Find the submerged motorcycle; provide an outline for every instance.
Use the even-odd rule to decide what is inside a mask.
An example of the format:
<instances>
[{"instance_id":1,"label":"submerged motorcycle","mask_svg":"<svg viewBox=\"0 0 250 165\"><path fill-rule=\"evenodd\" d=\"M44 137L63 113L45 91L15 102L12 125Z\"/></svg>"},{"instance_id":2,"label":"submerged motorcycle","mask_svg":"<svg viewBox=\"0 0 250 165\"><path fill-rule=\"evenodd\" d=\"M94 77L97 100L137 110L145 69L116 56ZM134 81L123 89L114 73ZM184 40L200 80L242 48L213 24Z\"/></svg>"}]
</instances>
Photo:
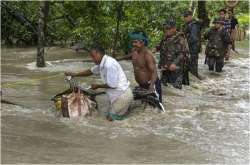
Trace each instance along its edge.
<instances>
[{"instance_id":1,"label":"submerged motorcycle","mask_svg":"<svg viewBox=\"0 0 250 165\"><path fill-rule=\"evenodd\" d=\"M51 100L54 101L55 106L57 112L61 113L63 117L72 118L82 116L86 116L91 115L93 111L98 110L98 104L96 100L96 96L101 95L106 93L104 92L98 92L90 88L83 88L76 82L74 80L71 76L66 76L65 79L68 82L70 87L66 90L52 97ZM147 103L155 108L156 106L160 112L165 112L165 108L164 107L155 93L150 92L147 90L139 87L135 87L133 90L134 100L138 100L142 102L143 103Z\"/></svg>"}]
</instances>

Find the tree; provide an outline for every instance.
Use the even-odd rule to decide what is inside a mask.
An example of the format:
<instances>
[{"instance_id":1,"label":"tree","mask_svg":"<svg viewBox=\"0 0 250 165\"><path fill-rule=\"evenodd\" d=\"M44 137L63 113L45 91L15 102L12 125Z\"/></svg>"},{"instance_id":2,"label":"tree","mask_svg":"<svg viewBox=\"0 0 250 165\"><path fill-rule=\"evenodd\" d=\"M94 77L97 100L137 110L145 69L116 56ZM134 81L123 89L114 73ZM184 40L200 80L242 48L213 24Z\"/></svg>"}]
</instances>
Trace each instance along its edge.
<instances>
[{"instance_id":1,"label":"tree","mask_svg":"<svg viewBox=\"0 0 250 165\"><path fill-rule=\"evenodd\" d=\"M44 33L46 29L47 18L48 16L49 6L49 2L47 1L41 1L40 4L40 11L39 9L40 16L38 22L38 39L37 56L37 61L36 63L37 67L45 67L44 49L45 43L45 38Z\"/></svg>"},{"instance_id":2,"label":"tree","mask_svg":"<svg viewBox=\"0 0 250 165\"><path fill-rule=\"evenodd\" d=\"M119 34L119 29L120 21L122 20L123 10L123 1L122 1L116 4L116 11L117 15L116 17L117 21L116 26L116 30L114 40L113 49L112 56L115 56L116 51L117 47L118 38Z\"/></svg>"},{"instance_id":3,"label":"tree","mask_svg":"<svg viewBox=\"0 0 250 165\"><path fill-rule=\"evenodd\" d=\"M205 26L209 26L209 19L213 19L218 16L218 10L225 7L225 1L212 1L193 0L189 1L103 1L49 1L49 7L44 6L44 17L37 10L41 6L41 2L37 1L2 1L1 4L1 29L2 43L9 44L15 44L19 41L23 42L28 46L37 45L38 27L38 22L40 27L39 36L40 34L39 52L37 61L40 61L40 54L43 54L42 44L45 40L47 45L67 46L68 43L76 42L83 43L83 46L87 48L94 43L99 43L106 49L108 53L112 53L125 52L129 46L128 35L129 32L138 31L143 31L149 36L149 47L154 47L160 40L163 35L162 24L168 19L176 19L177 29L181 29L184 22L182 14L184 10L190 9L194 11L194 16L202 20ZM248 21L243 15L249 15L249 6L248 1L240 1L234 10L236 17L240 17L240 25L248 25ZM46 15L46 9L49 9L49 15ZM36 21L40 18L43 22ZM44 30L40 29L44 26ZM48 4L48 2L43 3Z\"/></svg>"},{"instance_id":4,"label":"tree","mask_svg":"<svg viewBox=\"0 0 250 165\"><path fill-rule=\"evenodd\" d=\"M35 44L37 39L37 28L35 24L26 15L20 9L20 8L25 9L27 8L27 5L20 4L20 6L12 2L1 2L1 6L3 10L1 12L1 17L2 21L1 26L2 31L1 32L2 36L2 40L5 40L6 43L11 45L15 43L13 43L13 39L16 38L17 40L15 44L20 40L25 42L30 45ZM33 1L30 6L34 5Z\"/></svg>"},{"instance_id":5,"label":"tree","mask_svg":"<svg viewBox=\"0 0 250 165\"><path fill-rule=\"evenodd\" d=\"M208 14L206 8L206 1L198 1L198 18L203 21L202 22L203 27L208 27L209 25L210 19L209 21Z\"/></svg>"}]
</instances>

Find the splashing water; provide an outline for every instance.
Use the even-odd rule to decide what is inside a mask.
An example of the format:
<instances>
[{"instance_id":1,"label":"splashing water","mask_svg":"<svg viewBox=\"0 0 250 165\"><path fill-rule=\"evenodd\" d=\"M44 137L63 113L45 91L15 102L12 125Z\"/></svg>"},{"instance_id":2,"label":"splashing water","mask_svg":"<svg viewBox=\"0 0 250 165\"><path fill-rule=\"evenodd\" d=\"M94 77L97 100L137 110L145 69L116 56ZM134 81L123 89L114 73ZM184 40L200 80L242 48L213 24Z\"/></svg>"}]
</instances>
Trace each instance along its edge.
<instances>
[{"instance_id":1,"label":"splashing water","mask_svg":"<svg viewBox=\"0 0 250 165\"><path fill-rule=\"evenodd\" d=\"M177 90L170 86L163 88L163 103L167 111L161 114L148 105L145 109L138 101L134 103L134 111L128 118L122 121L108 122L100 115L72 120L55 116L53 103L49 101L50 97L67 88L67 84L63 80L62 74L52 79L39 81L33 84L24 84L14 87L2 88L3 98L24 105L20 106L2 104L2 163L9 163L135 163L215 163L238 164L249 163L249 86L249 58L240 57L232 59L225 66L222 73L218 74L207 71L207 66L202 65L204 58L200 59L199 71L207 78L201 81L190 75L191 81L191 86L184 86L183 90ZM3 66L3 73L21 73L25 75L2 75L2 83L36 78L66 71L77 71L92 66L92 63L61 61L51 58L46 68L37 69L31 57L36 52L23 49L17 58L14 51L8 50L2 55L6 62ZM120 61L121 64L133 87L137 84L134 80L132 63L128 61ZM102 110L110 108L107 104L108 99L106 95L96 98ZM101 80L96 77L78 78L84 86ZM24 61L18 60L25 57Z\"/></svg>"}]
</instances>

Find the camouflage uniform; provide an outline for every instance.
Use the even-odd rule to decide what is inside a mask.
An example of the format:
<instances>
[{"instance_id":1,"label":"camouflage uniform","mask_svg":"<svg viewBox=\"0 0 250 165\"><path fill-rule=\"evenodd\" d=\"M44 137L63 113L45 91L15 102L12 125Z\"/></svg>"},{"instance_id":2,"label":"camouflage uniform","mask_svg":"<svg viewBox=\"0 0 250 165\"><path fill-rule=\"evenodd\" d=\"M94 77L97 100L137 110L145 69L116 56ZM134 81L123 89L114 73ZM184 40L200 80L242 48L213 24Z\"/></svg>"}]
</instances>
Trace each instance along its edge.
<instances>
[{"instance_id":1,"label":"camouflage uniform","mask_svg":"<svg viewBox=\"0 0 250 165\"><path fill-rule=\"evenodd\" d=\"M214 70L214 65L215 67L216 72L221 72L224 65L224 56L227 50L228 46L231 42L228 32L223 29L221 30L219 30L213 27L204 35L204 39L207 39L208 41L205 52L207 59L207 63L209 67L209 70Z\"/></svg>"},{"instance_id":2,"label":"camouflage uniform","mask_svg":"<svg viewBox=\"0 0 250 165\"><path fill-rule=\"evenodd\" d=\"M200 36L200 32L201 28L199 22L195 20L193 20L189 22L184 24L183 31L184 32L187 39L189 48L190 56L190 72L197 77L199 77L198 74L198 54L200 53L201 47Z\"/></svg>"},{"instance_id":3,"label":"camouflage uniform","mask_svg":"<svg viewBox=\"0 0 250 165\"><path fill-rule=\"evenodd\" d=\"M162 75L161 80L164 85L168 84L166 83L170 83L175 87L180 89L182 88L182 84L189 85L188 74L187 67L186 63L188 59L188 45L183 33L177 32L174 35L167 37L161 41L158 48L160 51L160 60L158 66L160 68L164 67L166 64L168 68L172 63L176 64L177 68L176 71L171 71L167 69L167 70L162 71Z\"/></svg>"}]
</instances>

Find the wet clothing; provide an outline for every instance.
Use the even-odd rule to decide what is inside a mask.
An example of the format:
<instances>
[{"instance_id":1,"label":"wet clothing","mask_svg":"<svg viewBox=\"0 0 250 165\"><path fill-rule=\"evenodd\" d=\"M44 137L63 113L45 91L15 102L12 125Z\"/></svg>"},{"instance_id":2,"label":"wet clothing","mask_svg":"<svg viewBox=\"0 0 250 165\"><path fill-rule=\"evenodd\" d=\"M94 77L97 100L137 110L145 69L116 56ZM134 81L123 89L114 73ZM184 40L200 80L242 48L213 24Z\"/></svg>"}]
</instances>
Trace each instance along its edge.
<instances>
[{"instance_id":1,"label":"wet clothing","mask_svg":"<svg viewBox=\"0 0 250 165\"><path fill-rule=\"evenodd\" d=\"M208 59L207 63L209 67L210 72L211 71L215 71L214 70L217 72L221 72L224 65L224 57L212 57L208 58Z\"/></svg>"},{"instance_id":2,"label":"wet clothing","mask_svg":"<svg viewBox=\"0 0 250 165\"><path fill-rule=\"evenodd\" d=\"M131 102L133 98L132 92L129 86L130 84L122 68L118 62L113 58L106 55L104 55L102 59L100 64L95 66L90 69L93 74L100 75L103 82L105 82L110 88L107 89L106 92L108 94L111 105L111 109L107 112L106 111L106 116L108 120L118 120L123 119L123 117L126 113L127 112Z\"/></svg>"},{"instance_id":3,"label":"wet clothing","mask_svg":"<svg viewBox=\"0 0 250 165\"><path fill-rule=\"evenodd\" d=\"M133 96L132 91L129 87L122 95L111 104L111 108L107 113L106 111L106 116L108 120L120 120L125 119L129 110L130 105L133 100Z\"/></svg>"},{"instance_id":4,"label":"wet clothing","mask_svg":"<svg viewBox=\"0 0 250 165\"><path fill-rule=\"evenodd\" d=\"M161 82L165 85L168 83L172 84L175 87L180 89L182 88L182 84L189 85L188 81L187 62L189 57L188 56L188 44L185 38L183 33L178 32L173 35L165 38L161 41L158 48L159 48L160 52L160 60L158 66L160 68L167 66L167 68L165 71L162 71ZM172 71L168 70L168 68L171 64L175 64L177 66L175 71Z\"/></svg>"},{"instance_id":5,"label":"wet clothing","mask_svg":"<svg viewBox=\"0 0 250 165\"><path fill-rule=\"evenodd\" d=\"M198 55L190 54L190 57L189 70L192 74L198 78L199 78L198 69Z\"/></svg>"},{"instance_id":6,"label":"wet clothing","mask_svg":"<svg viewBox=\"0 0 250 165\"><path fill-rule=\"evenodd\" d=\"M155 87L154 85L155 89L155 93L161 103L162 103L162 92L161 83L159 79L158 77L155 83ZM139 86L144 89L147 89L148 90L150 86L150 83L145 83L147 84L140 84Z\"/></svg>"},{"instance_id":7,"label":"wet clothing","mask_svg":"<svg viewBox=\"0 0 250 165\"><path fill-rule=\"evenodd\" d=\"M161 80L164 85L167 86L167 82L168 83L172 84L175 88L182 89L182 84L187 85L189 85L189 80L188 71L183 70L179 69L175 70L177 71L173 71L165 70L167 71L162 71L162 78Z\"/></svg>"},{"instance_id":8,"label":"wet clothing","mask_svg":"<svg viewBox=\"0 0 250 165\"><path fill-rule=\"evenodd\" d=\"M228 46L231 42L229 34L223 29L221 30L219 30L213 27L204 35L204 39L207 39L208 41L205 52L207 60L207 63L209 67L209 70L214 70L214 65L215 67L217 72L219 72L222 70L224 63L224 56L228 48Z\"/></svg>"},{"instance_id":9,"label":"wet clothing","mask_svg":"<svg viewBox=\"0 0 250 165\"><path fill-rule=\"evenodd\" d=\"M191 20L191 21L185 24L183 28L183 31L187 39L188 44L189 48L190 56L190 72L197 77L198 77L198 55L201 50L201 27L199 22L195 20Z\"/></svg>"},{"instance_id":10,"label":"wet clothing","mask_svg":"<svg viewBox=\"0 0 250 165\"><path fill-rule=\"evenodd\" d=\"M128 89L130 84L122 68L118 62L113 58L109 56L105 55L104 55L100 64L101 65L97 65L91 68L91 71L93 74L100 75L103 82L105 82L110 88L109 87L106 91L108 95L111 102L112 103L117 99L118 99L120 95L121 95Z\"/></svg>"},{"instance_id":11,"label":"wet clothing","mask_svg":"<svg viewBox=\"0 0 250 165\"><path fill-rule=\"evenodd\" d=\"M164 107L157 96L156 97L156 93L153 93L146 89L138 86L133 89L133 92L134 100L139 100L143 102L147 103L155 108L159 108L160 111L165 112L165 108ZM159 82L160 84L160 81Z\"/></svg>"}]
</instances>

